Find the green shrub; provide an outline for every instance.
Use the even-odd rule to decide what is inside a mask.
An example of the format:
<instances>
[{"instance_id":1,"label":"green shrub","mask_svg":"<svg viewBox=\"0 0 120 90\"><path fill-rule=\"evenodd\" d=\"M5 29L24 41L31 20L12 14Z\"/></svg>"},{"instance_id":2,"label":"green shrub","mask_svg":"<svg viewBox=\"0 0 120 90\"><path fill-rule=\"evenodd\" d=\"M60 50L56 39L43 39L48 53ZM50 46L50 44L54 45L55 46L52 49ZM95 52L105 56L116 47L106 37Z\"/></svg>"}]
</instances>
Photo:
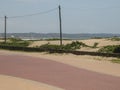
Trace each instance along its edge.
<instances>
[{"instance_id":1,"label":"green shrub","mask_svg":"<svg viewBox=\"0 0 120 90\"><path fill-rule=\"evenodd\" d=\"M1 45L14 46L24 46L25 47L29 45L31 43L27 41L21 41L17 42L15 41L13 42L8 42L4 43L6 42L1 42L0 45Z\"/></svg>"},{"instance_id":2,"label":"green shrub","mask_svg":"<svg viewBox=\"0 0 120 90\"><path fill-rule=\"evenodd\" d=\"M120 53L120 45L116 45L110 46L111 45L107 46L106 46L98 50L98 52L109 53Z\"/></svg>"},{"instance_id":3,"label":"green shrub","mask_svg":"<svg viewBox=\"0 0 120 90\"><path fill-rule=\"evenodd\" d=\"M62 50L73 50L80 49L82 47L88 46L84 44L84 43L76 41L73 41L72 43L60 46L61 45L52 45L48 43L48 44L41 45L39 48L45 49L49 49Z\"/></svg>"},{"instance_id":4,"label":"green shrub","mask_svg":"<svg viewBox=\"0 0 120 90\"><path fill-rule=\"evenodd\" d=\"M113 37L108 40L116 41L120 41L120 37Z\"/></svg>"},{"instance_id":5,"label":"green shrub","mask_svg":"<svg viewBox=\"0 0 120 90\"><path fill-rule=\"evenodd\" d=\"M97 48L97 47L99 43L95 42L93 46L91 47L93 48Z\"/></svg>"},{"instance_id":6,"label":"green shrub","mask_svg":"<svg viewBox=\"0 0 120 90\"><path fill-rule=\"evenodd\" d=\"M62 48L60 47L62 46L56 45L45 44L43 44L45 45L41 45L39 48L47 50L53 49L57 50Z\"/></svg>"},{"instance_id":7,"label":"green shrub","mask_svg":"<svg viewBox=\"0 0 120 90\"><path fill-rule=\"evenodd\" d=\"M56 41L61 40L58 38L51 38L49 39L45 39L43 40L50 41ZM62 39L63 40L72 40L70 39Z\"/></svg>"},{"instance_id":8,"label":"green shrub","mask_svg":"<svg viewBox=\"0 0 120 90\"><path fill-rule=\"evenodd\" d=\"M84 44L84 43L76 41L74 41L71 43L64 46L67 48L68 48L68 47L73 50L80 49L82 47L88 46Z\"/></svg>"},{"instance_id":9,"label":"green shrub","mask_svg":"<svg viewBox=\"0 0 120 90\"><path fill-rule=\"evenodd\" d=\"M104 37L93 37L90 39L102 39Z\"/></svg>"},{"instance_id":10,"label":"green shrub","mask_svg":"<svg viewBox=\"0 0 120 90\"><path fill-rule=\"evenodd\" d=\"M10 40L12 42L16 42L23 41L19 38L11 38L7 39Z\"/></svg>"},{"instance_id":11,"label":"green shrub","mask_svg":"<svg viewBox=\"0 0 120 90\"><path fill-rule=\"evenodd\" d=\"M119 63L120 65L120 59L114 59L110 61L114 63Z\"/></svg>"},{"instance_id":12,"label":"green shrub","mask_svg":"<svg viewBox=\"0 0 120 90\"><path fill-rule=\"evenodd\" d=\"M116 46L113 52L116 53L120 53L120 45Z\"/></svg>"}]
</instances>

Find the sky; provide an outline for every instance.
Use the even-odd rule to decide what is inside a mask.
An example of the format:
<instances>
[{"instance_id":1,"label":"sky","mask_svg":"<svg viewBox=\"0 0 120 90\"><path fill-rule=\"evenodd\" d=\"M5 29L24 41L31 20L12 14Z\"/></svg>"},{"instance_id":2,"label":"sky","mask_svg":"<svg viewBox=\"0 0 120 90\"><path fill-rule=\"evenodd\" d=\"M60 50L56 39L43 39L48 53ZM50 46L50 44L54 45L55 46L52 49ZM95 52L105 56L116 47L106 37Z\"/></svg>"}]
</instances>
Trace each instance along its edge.
<instances>
[{"instance_id":1,"label":"sky","mask_svg":"<svg viewBox=\"0 0 120 90\"><path fill-rule=\"evenodd\" d=\"M8 18L7 19L7 32L16 33L28 33L32 32L37 33L59 33L59 18L58 7L59 3L61 5L62 19L62 32L65 33L109 33L120 34L120 0L0 0L0 33L3 33L4 31L4 18L5 14ZM17 16L25 16L23 17L15 17ZM27 16L25 15L30 15L33 14L32 16Z\"/></svg>"}]
</instances>

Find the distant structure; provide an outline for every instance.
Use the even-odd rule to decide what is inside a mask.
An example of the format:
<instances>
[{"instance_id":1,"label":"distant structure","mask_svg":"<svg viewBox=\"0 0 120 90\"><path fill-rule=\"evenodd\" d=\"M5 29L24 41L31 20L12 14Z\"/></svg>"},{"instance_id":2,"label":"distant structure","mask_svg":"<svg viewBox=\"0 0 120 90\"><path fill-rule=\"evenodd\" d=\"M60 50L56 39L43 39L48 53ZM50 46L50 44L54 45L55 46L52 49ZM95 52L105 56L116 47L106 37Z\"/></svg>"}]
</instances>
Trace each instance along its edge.
<instances>
[{"instance_id":1,"label":"distant structure","mask_svg":"<svg viewBox=\"0 0 120 90\"><path fill-rule=\"evenodd\" d=\"M15 38L15 36L13 35L9 36L12 38Z\"/></svg>"}]
</instances>

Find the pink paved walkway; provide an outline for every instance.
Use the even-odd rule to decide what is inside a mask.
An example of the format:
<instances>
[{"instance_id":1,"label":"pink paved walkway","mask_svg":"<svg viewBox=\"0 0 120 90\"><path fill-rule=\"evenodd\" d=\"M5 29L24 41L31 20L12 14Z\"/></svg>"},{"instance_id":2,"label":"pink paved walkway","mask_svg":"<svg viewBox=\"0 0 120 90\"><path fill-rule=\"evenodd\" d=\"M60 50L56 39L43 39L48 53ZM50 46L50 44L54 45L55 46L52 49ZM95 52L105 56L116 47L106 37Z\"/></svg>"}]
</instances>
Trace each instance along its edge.
<instances>
[{"instance_id":1,"label":"pink paved walkway","mask_svg":"<svg viewBox=\"0 0 120 90\"><path fill-rule=\"evenodd\" d=\"M17 55L0 55L0 74L8 75L33 80L45 83L51 85L56 86L62 88L63 88L66 90L120 90L120 77L115 77L107 75L95 73L96 72L91 72L83 69L79 69L68 65L52 61L43 59L30 57Z\"/></svg>"}]
</instances>

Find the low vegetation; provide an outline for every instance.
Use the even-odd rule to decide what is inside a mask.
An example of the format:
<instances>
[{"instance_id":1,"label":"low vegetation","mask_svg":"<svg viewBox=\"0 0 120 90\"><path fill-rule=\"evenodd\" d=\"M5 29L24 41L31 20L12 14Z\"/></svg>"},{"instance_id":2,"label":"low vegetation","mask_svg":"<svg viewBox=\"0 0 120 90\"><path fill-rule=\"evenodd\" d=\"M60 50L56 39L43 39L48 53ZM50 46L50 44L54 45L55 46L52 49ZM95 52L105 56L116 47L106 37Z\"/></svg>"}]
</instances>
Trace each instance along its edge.
<instances>
[{"instance_id":1,"label":"low vegetation","mask_svg":"<svg viewBox=\"0 0 120 90\"><path fill-rule=\"evenodd\" d=\"M93 46L88 46L88 45L86 45L85 43L82 42L79 42L79 41L73 41L72 43L60 46L60 45L52 45L53 44L47 43L47 44L43 44L43 45L39 46L39 48L42 48L42 49L54 49L54 50L76 50L82 48L83 47L97 48L98 45L98 43L94 43L94 45ZM38 47L38 46L37 47Z\"/></svg>"},{"instance_id":2,"label":"low vegetation","mask_svg":"<svg viewBox=\"0 0 120 90\"><path fill-rule=\"evenodd\" d=\"M97 48L97 47L99 43L95 42L93 46L91 47L93 48Z\"/></svg>"},{"instance_id":3,"label":"low vegetation","mask_svg":"<svg viewBox=\"0 0 120 90\"><path fill-rule=\"evenodd\" d=\"M59 46L61 45L53 45L49 43L39 46L38 46L34 48L38 48L46 50L76 50L81 48L84 47L97 48L98 44L99 43L94 43L94 45L93 46L89 46L82 42L76 41L74 41L70 43L65 45ZM21 47L28 47L31 43L32 42L34 41L28 41L22 40L18 38L8 38L6 44L5 42L1 42L0 45L5 46L12 46L16 47L14 46L18 47L16 46ZM53 40L57 40L59 39L55 39Z\"/></svg>"},{"instance_id":4,"label":"low vegetation","mask_svg":"<svg viewBox=\"0 0 120 90\"><path fill-rule=\"evenodd\" d=\"M120 41L120 37L114 36L116 37L113 37L107 40L117 41Z\"/></svg>"},{"instance_id":5,"label":"low vegetation","mask_svg":"<svg viewBox=\"0 0 120 90\"><path fill-rule=\"evenodd\" d=\"M92 48L95 47L93 48L97 47L98 43L94 43L94 44L93 46L89 46L82 42L77 41L73 41L72 43L60 46L61 45L52 45L49 43L39 46L35 47L29 47L29 43L30 45L31 41L25 41L20 39L16 39L12 38L11 40L11 37L8 41L7 39L7 43L1 42L0 45L0 49L13 50L20 51L35 52L42 52L57 53L71 53L77 55L91 55L98 56L113 57L120 57L120 54L108 53L102 53L94 52L76 51L76 50L81 48L82 47L88 47ZM115 49L111 51L114 52L112 51L116 52L120 52L120 46L117 47L119 48L115 48Z\"/></svg>"},{"instance_id":6,"label":"low vegetation","mask_svg":"<svg viewBox=\"0 0 120 90\"><path fill-rule=\"evenodd\" d=\"M87 47L87 45L81 42L75 41L72 42L72 43L60 46L61 45L52 45L48 43L40 46L38 47L44 49L48 49L61 50L73 50L80 49L82 47Z\"/></svg>"},{"instance_id":7,"label":"low vegetation","mask_svg":"<svg viewBox=\"0 0 120 90\"><path fill-rule=\"evenodd\" d=\"M110 46L105 46L102 48L98 50L98 52L107 53L120 53L120 45L108 45Z\"/></svg>"},{"instance_id":8,"label":"low vegetation","mask_svg":"<svg viewBox=\"0 0 120 90\"><path fill-rule=\"evenodd\" d=\"M90 39L103 39L103 37L93 37Z\"/></svg>"},{"instance_id":9,"label":"low vegetation","mask_svg":"<svg viewBox=\"0 0 120 90\"><path fill-rule=\"evenodd\" d=\"M51 38L49 39L45 39L43 40L50 41L54 41L61 40L58 38ZM70 39L62 39L63 40L72 40Z\"/></svg>"},{"instance_id":10,"label":"low vegetation","mask_svg":"<svg viewBox=\"0 0 120 90\"><path fill-rule=\"evenodd\" d=\"M25 47L29 45L31 43L29 41L25 41L18 38L9 38L6 43L4 42L0 42L0 45L11 46L24 46Z\"/></svg>"},{"instance_id":11,"label":"low vegetation","mask_svg":"<svg viewBox=\"0 0 120 90\"><path fill-rule=\"evenodd\" d=\"M116 59L111 60L111 62L115 63L119 63L120 65L120 58Z\"/></svg>"}]
</instances>

